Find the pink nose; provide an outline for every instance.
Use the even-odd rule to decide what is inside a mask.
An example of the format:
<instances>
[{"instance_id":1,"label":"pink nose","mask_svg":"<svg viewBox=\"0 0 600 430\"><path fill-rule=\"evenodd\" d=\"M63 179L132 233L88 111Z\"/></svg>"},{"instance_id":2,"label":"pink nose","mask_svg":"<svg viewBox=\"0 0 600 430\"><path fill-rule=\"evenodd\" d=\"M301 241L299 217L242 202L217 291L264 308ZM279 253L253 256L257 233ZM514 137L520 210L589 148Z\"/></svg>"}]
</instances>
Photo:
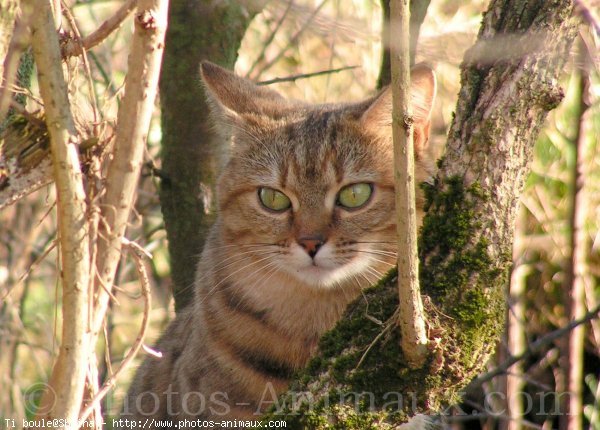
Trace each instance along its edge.
<instances>
[{"instance_id":1,"label":"pink nose","mask_svg":"<svg viewBox=\"0 0 600 430\"><path fill-rule=\"evenodd\" d=\"M323 237L319 235L309 236L302 237L297 240L299 244L308 254L313 259L317 253L324 243L325 241Z\"/></svg>"}]
</instances>

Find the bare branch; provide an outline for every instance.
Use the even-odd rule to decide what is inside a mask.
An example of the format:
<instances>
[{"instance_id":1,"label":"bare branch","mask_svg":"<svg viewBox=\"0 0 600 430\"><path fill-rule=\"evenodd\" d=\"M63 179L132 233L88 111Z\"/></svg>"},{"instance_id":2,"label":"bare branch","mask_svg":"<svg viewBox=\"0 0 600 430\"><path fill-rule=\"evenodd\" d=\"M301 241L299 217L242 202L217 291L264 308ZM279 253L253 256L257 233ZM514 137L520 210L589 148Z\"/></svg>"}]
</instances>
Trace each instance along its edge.
<instances>
[{"instance_id":1,"label":"bare branch","mask_svg":"<svg viewBox=\"0 0 600 430\"><path fill-rule=\"evenodd\" d=\"M44 393L38 412L41 417L64 419L72 423L77 419L83 394L89 351L88 303L89 259L87 212L83 182L78 153L78 137L71 111L62 66L62 58L50 3L45 0L25 0L22 6L33 10L31 27L33 54L37 65L40 90L46 108L46 122L49 134L54 177L57 193L57 205L59 225L59 242L62 262L61 273L63 295L62 299L63 329L60 349L50 380L50 389Z\"/></svg>"},{"instance_id":2,"label":"bare branch","mask_svg":"<svg viewBox=\"0 0 600 430\"><path fill-rule=\"evenodd\" d=\"M588 242L585 226L588 208L585 186L586 178L585 166L588 155L586 154L587 138L590 134L590 124L588 112L590 105L590 82L588 53L580 37L579 46L580 67L578 73L579 121L577 121L575 143L576 162L572 173L573 191L570 197L571 201L570 228L570 260L567 264L565 280L565 291L569 292L568 297L569 319L574 320L582 317L585 313L585 290L584 279L586 275L586 266ZM585 342L585 327L579 326L573 330L568 340L567 359L567 381L569 394L567 412L562 419L567 428L579 428L583 427L582 418L580 412L583 407L583 382L584 376L583 357Z\"/></svg>"},{"instance_id":3,"label":"bare branch","mask_svg":"<svg viewBox=\"0 0 600 430\"><path fill-rule=\"evenodd\" d=\"M103 385L91 401L80 414L79 418L80 422L86 420L94 411L98 406L101 401L115 384L120 374L126 369L137 354L142 346L149 324L149 316L151 308L150 281L146 269L143 262L143 257L149 255L140 246L123 238L123 244L128 248L136 266L140 280L142 296L144 300L144 305L143 318L140 330L134 343L122 361L118 368Z\"/></svg>"},{"instance_id":4,"label":"bare branch","mask_svg":"<svg viewBox=\"0 0 600 430\"><path fill-rule=\"evenodd\" d=\"M525 360L543 350L560 338L570 333L573 329L598 317L600 310L600 304L598 306L586 314L581 318L571 322L563 327L547 334L529 345L526 350L520 354L513 356L506 360L491 371L476 378L472 381L472 386L478 386L493 379L495 377L506 373L510 367L519 362Z\"/></svg>"},{"instance_id":5,"label":"bare branch","mask_svg":"<svg viewBox=\"0 0 600 430\"><path fill-rule=\"evenodd\" d=\"M127 0L114 14L100 25L94 32L80 40L70 40L63 48L63 56L66 58L80 55L84 52L96 46L106 39L111 34L121 26L123 22L131 13L135 9L137 4L137 0Z\"/></svg>"},{"instance_id":6,"label":"bare branch","mask_svg":"<svg viewBox=\"0 0 600 430\"><path fill-rule=\"evenodd\" d=\"M252 75L248 74L252 79L258 79L263 73L269 69L278 61L284 56L286 52L290 49L296 44L300 37L309 27L312 23L315 18L320 11L327 2L329 0L322 0L321 2L314 10L301 27L290 39L287 45L273 58L261 67L258 67L256 72Z\"/></svg>"},{"instance_id":7,"label":"bare branch","mask_svg":"<svg viewBox=\"0 0 600 430\"><path fill-rule=\"evenodd\" d=\"M269 85L277 83L286 82L293 82L299 79L304 79L324 75L336 73L347 70L351 70L356 68L359 66L345 66L345 67L314 72L310 73L293 75L281 78L276 78L269 80L258 82L257 85Z\"/></svg>"},{"instance_id":8,"label":"bare branch","mask_svg":"<svg viewBox=\"0 0 600 430\"><path fill-rule=\"evenodd\" d=\"M103 224L99 237L96 263L98 270L98 278L95 285L96 299L93 320L92 337L95 342L102 329L117 266L121 253L122 239L126 229L139 177L147 135L154 106L164 45L164 39L167 23L168 0L140 0L135 18L135 31L132 39L123 99L118 114L113 158L108 168L106 192L101 203Z\"/></svg>"},{"instance_id":9,"label":"bare branch","mask_svg":"<svg viewBox=\"0 0 600 430\"><path fill-rule=\"evenodd\" d=\"M422 367L428 354L424 315L419 286L419 261L417 249L417 223L415 197L413 132L413 119L410 104L410 49L409 22L410 16L408 0L396 0L390 2L391 12L391 70L393 102L392 111L392 121L394 148L394 166L396 185L396 217L398 241L398 262L399 318L402 351L410 367Z\"/></svg>"},{"instance_id":10,"label":"bare branch","mask_svg":"<svg viewBox=\"0 0 600 430\"><path fill-rule=\"evenodd\" d=\"M264 61L266 50L268 48L287 17L294 3L294 0L289 0L286 8L278 20L274 28L270 34L262 45L261 51L252 64L247 72L246 76L250 76L257 65L262 61Z\"/></svg>"},{"instance_id":11,"label":"bare branch","mask_svg":"<svg viewBox=\"0 0 600 430\"><path fill-rule=\"evenodd\" d=\"M4 62L0 66L1 75L0 90L0 124L5 118L13 98L13 93L12 88L15 82L21 56L29 42L28 14L22 13L17 18L13 29L6 29L6 33L11 35L10 41L6 47L6 53L3 52L5 47L0 45L0 58Z\"/></svg>"}]
</instances>

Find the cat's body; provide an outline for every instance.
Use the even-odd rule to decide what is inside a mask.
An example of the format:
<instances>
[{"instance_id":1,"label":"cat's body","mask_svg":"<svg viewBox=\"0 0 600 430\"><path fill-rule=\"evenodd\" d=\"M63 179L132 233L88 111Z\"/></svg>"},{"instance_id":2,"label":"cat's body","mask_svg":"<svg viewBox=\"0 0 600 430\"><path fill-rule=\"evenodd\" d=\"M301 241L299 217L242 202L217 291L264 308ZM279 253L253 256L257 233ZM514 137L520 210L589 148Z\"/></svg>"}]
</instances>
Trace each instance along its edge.
<instances>
[{"instance_id":1,"label":"cat's body","mask_svg":"<svg viewBox=\"0 0 600 430\"><path fill-rule=\"evenodd\" d=\"M122 417L132 419L256 419L277 393L284 391L293 372L303 367L315 352L319 338L340 319L348 303L359 297L362 288L372 284L395 264L394 183L392 165L390 91L360 103L341 105L310 105L286 100L274 92L255 85L207 62L201 70L218 121L232 138L232 155L218 183L219 214L197 268L194 303L178 315L156 346L163 358L148 357L136 375L126 399ZM432 70L422 67L413 72L413 108L415 112L415 150L421 155L428 139L431 104L436 90ZM429 169L423 158L417 158L416 181L427 179Z\"/></svg>"}]
</instances>

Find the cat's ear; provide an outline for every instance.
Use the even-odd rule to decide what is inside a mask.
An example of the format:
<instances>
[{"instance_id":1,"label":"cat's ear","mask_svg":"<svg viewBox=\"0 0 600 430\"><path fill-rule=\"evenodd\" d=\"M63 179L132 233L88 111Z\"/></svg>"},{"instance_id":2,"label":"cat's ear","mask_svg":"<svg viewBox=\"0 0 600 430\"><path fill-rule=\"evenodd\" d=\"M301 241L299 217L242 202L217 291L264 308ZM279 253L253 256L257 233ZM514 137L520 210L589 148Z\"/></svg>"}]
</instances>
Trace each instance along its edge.
<instances>
[{"instance_id":1,"label":"cat's ear","mask_svg":"<svg viewBox=\"0 0 600 430\"><path fill-rule=\"evenodd\" d=\"M292 104L275 91L254 84L249 80L238 76L228 70L207 61L201 63L201 74L213 112L223 119L235 122L240 121L244 115L257 115L275 118L282 117Z\"/></svg>"},{"instance_id":2,"label":"cat's ear","mask_svg":"<svg viewBox=\"0 0 600 430\"><path fill-rule=\"evenodd\" d=\"M431 114L436 93L436 80L434 72L428 65L420 64L413 67L411 71L411 86L410 90L411 100L411 104L414 122L414 145L417 156L425 149L429 136L429 129ZM385 137L391 138L392 106L392 89L388 87L373 101L361 117L361 122L364 127L377 135Z\"/></svg>"}]
</instances>

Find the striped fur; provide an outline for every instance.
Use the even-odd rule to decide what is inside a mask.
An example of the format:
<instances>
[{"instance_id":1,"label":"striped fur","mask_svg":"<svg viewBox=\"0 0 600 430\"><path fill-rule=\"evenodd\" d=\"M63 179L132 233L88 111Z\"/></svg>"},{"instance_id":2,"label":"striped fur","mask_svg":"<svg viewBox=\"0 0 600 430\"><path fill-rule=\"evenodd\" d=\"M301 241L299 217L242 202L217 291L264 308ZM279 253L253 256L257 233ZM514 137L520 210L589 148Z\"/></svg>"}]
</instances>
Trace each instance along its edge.
<instances>
[{"instance_id":1,"label":"striped fur","mask_svg":"<svg viewBox=\"0 0 600 430\"><path fill-rule=\"evenodd\" d=\"M347 305L395 264L394 182L392 168L391 125L391 95L389 89L364 102L349 104L310 105L285 99L273 91L253 84L215 65L206 62L202 67L203 78L218 128L231 140L231 154L218 183L218 215L197 268L194 303L175 318L155 348L164 353L162 358L148 357L138 372L126 400L123 417L140 419L148 417L179 420L201 417L213 419L256 418L276 393L284 391L293 373L304 366L316 350L319 337L338 321ZM428 140L431 106L435 93L435 79L430 69L422 67L413 72L417 168L417 180L422 181L429 177L431 160L426 160L423 154ZM347 210L336 204L337 193L345 185L364 182L373 184L373 194L366 205L356 210ZM291 199L292 209L276 214L263 207L258 199L258 189L265 186L282 191ZM299 238L321 236L325 242L313 258L299 245Z\"/></svg>"}]
</instances>

